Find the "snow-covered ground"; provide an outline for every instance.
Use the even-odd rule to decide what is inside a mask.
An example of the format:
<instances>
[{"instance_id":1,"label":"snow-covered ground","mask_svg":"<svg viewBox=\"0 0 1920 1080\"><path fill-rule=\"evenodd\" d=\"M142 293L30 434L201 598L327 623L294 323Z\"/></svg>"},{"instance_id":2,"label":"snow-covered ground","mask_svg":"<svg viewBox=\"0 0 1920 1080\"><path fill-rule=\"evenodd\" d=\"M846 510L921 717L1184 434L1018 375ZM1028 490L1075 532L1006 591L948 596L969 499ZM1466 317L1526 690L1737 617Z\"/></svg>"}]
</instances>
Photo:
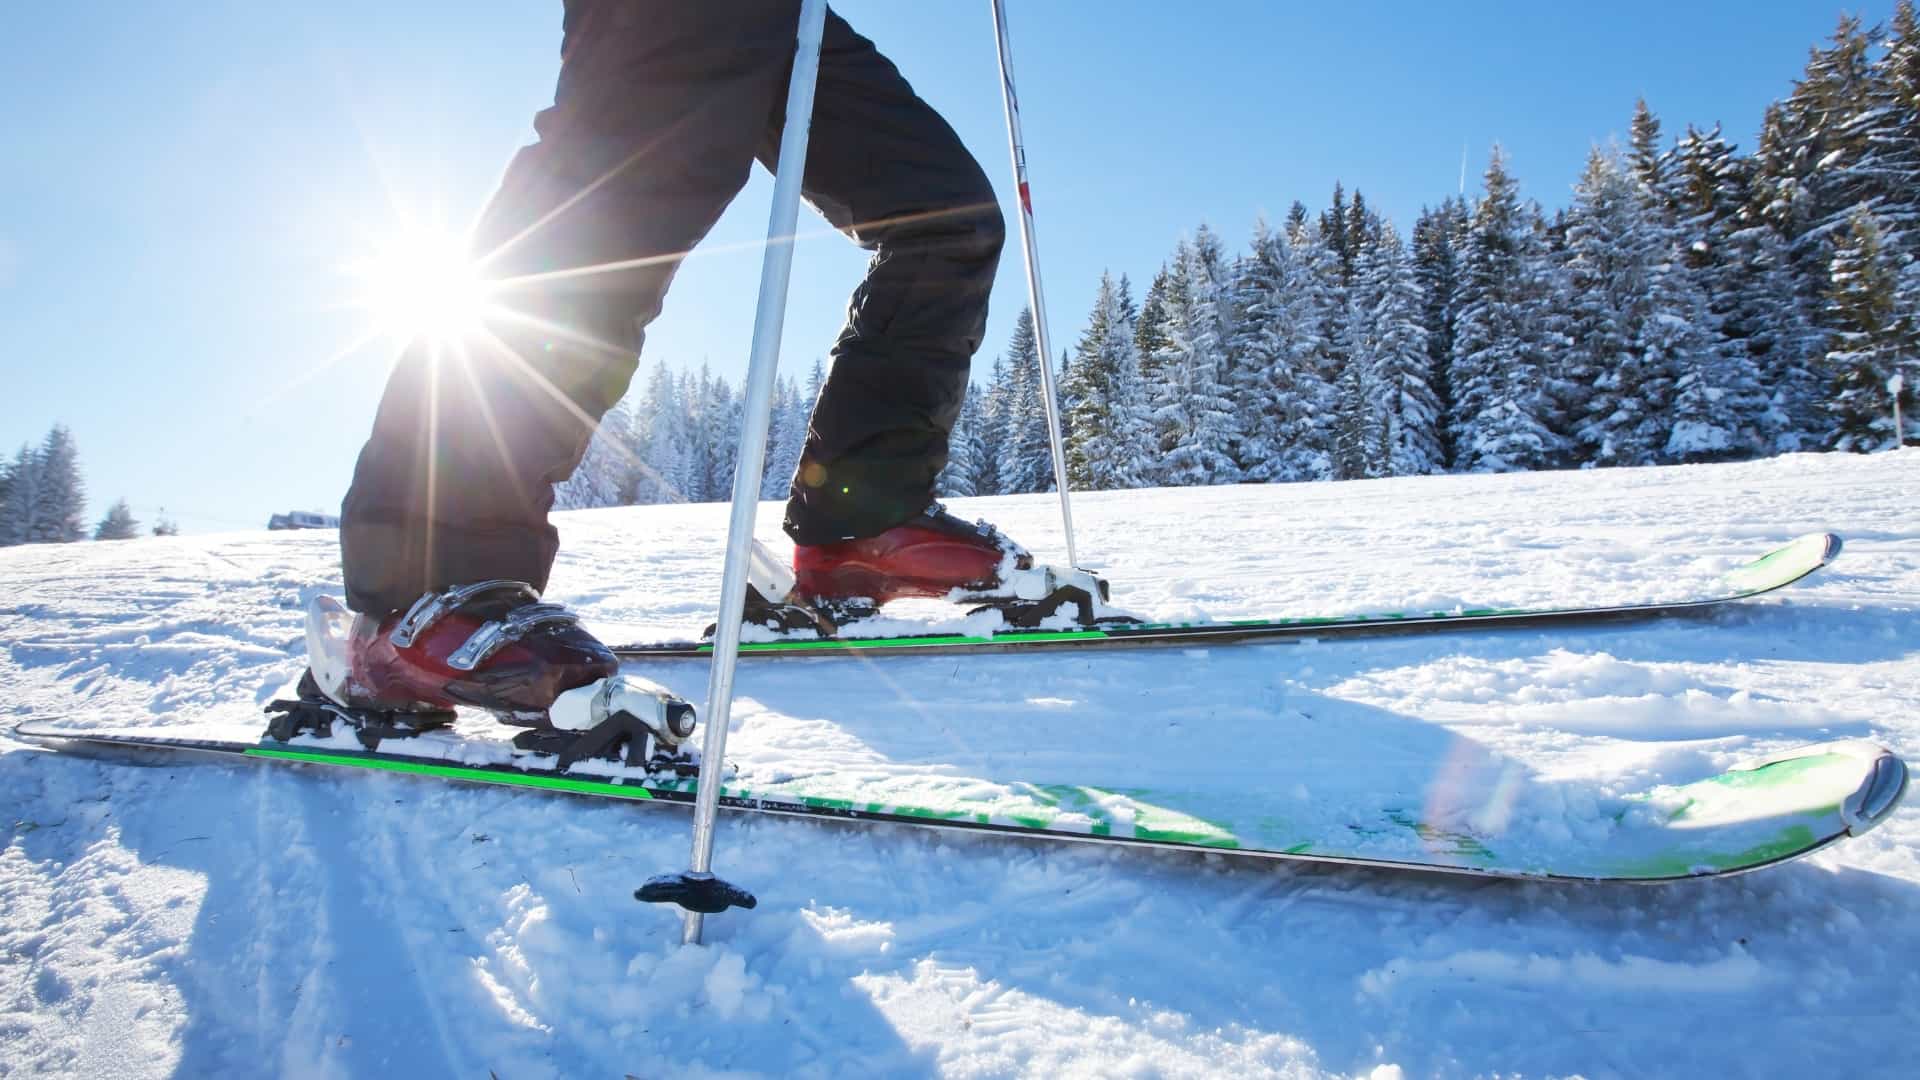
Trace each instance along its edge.
<instances>
[{"instance_id":1,"label":"snow-covered ground","mask_svg":"<svg viewBox=\"0 0 1920 1080\"><path fill-rule=\"evenodd\" d=\"M1876 831L1795 863L1736 878L1647 887L1521 884L735 815L722 818L715 867L759 893L759 909L709 919L705 947L679 946L677 912L634 904L630 890L650 873L685 867L690 819L685 811L359 773L55 753L0 737L0 1075L588 1076L1251 1075L1915 1076L1920 1062L1920 811L1905 807ZM1435 793L1500 774L1595 795L1692 780L1753 754L1831 738L1869 737L1920 763L1920 450L1874 456L1798 456L1734 466L1087 494L1074 501L1083 560L1111 576L1117 604L1163 619L1661 599L1706 585L1722 570L1805 531L1836 530L1849 545L1838 563L1797 588L1699 620L1137 653L762 661L742 667L731 754L747 769L867 763L1081 783L1125 760L1189 779L1214 773L1308 797L1327 769L1433 761ZM218 721L252 732L261 706L299 671L304 603L338 587L333 533L232 535L0 550L0 718L101 726ZM550 596L577 606L609 640L697 635L716 598L725 508L696 505L569 513ZM1051 495L962 501L1048 558L1061 550ZM674 662L645 672L698 698L705 665ZM766 505L760 534L778 546L777 506Z\"/></svg>"}]
</instances>

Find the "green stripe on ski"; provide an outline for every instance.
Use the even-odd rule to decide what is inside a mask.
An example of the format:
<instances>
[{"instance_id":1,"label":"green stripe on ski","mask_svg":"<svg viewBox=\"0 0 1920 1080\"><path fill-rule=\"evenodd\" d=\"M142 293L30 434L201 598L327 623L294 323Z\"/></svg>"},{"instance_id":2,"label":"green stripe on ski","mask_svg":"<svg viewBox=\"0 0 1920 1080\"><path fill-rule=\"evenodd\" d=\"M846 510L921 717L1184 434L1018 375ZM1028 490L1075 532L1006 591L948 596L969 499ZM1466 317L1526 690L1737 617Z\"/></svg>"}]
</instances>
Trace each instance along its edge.
<instances>
[{"instance_id":1,"label":"green stripe on ski","mask_svg":"<svg viewBox=\"0 0 1920 1080\"><path fill-rule=\"evenodd\" d=\"M367 756L345 755L299 749L252 747L244 751L246 756L282 759L508 785L637 799L650 799L654 796L641 784L597 781L551 775L427 763Z\"/></svg>"}]
</instances>

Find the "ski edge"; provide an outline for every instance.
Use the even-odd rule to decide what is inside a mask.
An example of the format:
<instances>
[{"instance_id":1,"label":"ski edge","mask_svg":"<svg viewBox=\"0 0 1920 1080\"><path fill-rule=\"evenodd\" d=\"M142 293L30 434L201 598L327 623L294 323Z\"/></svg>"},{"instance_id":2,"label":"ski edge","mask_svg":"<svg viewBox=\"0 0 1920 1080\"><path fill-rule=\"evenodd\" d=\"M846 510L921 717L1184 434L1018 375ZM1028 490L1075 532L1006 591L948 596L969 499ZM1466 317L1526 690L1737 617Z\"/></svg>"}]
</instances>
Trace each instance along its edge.
<instances>
[{"instance_id":1,"label":"ski edge","mask_svg":"<svg viewBox=\"0 0 1920 1080\"><path fill-rule=\"evenodd\" d=\"M1869 774L1841 808L1843 826L1802 846L1739 866L1656 875L1581 875L1219 845L1158 838L1071 831L857 808L828 801L810 802L740 792L720 795L720 805L728 809L818 820L894 824L938 831L967 831L1037 842L1067 841L1231 857L1270 863L1309 863L1326 866L1423 873L1505 881L1602 885L1658 885L1746 874L1811 855L1839 841L1868 831L1897 808L1907 789L1907 768L1897 756L1874 743L1859 741L1817 744L1735 766L1719 775L1760 768L1799 756L1840 751L1872 764ZM460 783L528 788L586 798L609 798L692 807L696 792L692 785L654 787L638 776L630 782L518 768L509 764L472 765L406 755L258 742L173 738L160 734L41 727L28 719L9 728L12 737L41 745L75 743L133 753L188 754L241 760L369 769L411 776L430 776Z\"/></svg>"}]
</instances>

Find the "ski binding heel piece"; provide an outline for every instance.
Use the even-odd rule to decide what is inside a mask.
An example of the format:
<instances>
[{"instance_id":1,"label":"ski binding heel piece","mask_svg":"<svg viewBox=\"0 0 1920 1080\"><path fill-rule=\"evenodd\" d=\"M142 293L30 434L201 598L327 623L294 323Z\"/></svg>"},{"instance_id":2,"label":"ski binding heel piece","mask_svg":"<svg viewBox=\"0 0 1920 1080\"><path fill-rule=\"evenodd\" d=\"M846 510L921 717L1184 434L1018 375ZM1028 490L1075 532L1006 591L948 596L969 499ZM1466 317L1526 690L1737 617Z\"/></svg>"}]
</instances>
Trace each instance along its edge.
<instances>
[{"instance_id":1,"label":"ski binding heel piece","mask_svg":"<svg viewBox=\"0 0 1920 1080\"><path fill-rule=\"evenodd\" d=\"M955 601L976 604L969 612L998 611L1009 626L1022 629L1037 629L1071 604L1073 622L1081 626L1130 623L1138 620L1105 610L1110 594L1108 582L1083 569L1060 570L1047 565L1009 570L1001 587L986 593L955 592Z\"/></svg>"},{"instance_id":2,"label":"ski binding heel piece","mask_svg":"<svg viewBox=\"0 0 1920 1080\"><path fill-rule=\"evenodd\" d=\"M696 714L693 706L659 685L631 676L619 674L564 692L555 701L547 716L550 725L522 732L513 739L518 749L557 755L561 770L587 758L600 757L621 760L630 767L653 768L661 764L678 771L691 766L691 759L677 750L695 732Z\"/></svg>"},{"instance_id":3,"label":"ski binding heel piece","mask_svg":"<svg viewBox=\"0 0 1920 1080\"><path fill-rule=\"evenodd\" d=\"M688 911L706 915L719 914L731 907L750 909L757 907L757 899L750 893L709 873L684 872L656 876L647 880L634 894L636 900L651 903L673 903Z\"/></svg>"}]
</instances>

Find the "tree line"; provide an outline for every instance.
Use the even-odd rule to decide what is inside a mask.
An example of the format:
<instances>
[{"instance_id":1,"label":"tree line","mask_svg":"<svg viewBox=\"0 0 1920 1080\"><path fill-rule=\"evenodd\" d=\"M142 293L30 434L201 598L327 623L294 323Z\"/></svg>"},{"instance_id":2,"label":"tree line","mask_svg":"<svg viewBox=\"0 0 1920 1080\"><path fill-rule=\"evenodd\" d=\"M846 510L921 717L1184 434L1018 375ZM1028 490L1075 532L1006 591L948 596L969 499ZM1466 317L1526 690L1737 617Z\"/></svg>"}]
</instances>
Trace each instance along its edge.
<instances>
[{"instance_id":1,"label":"tree line","mask_svg":"<svg viewBox=\"0 0 1920 1080\"><path fill-rule=\"evenodd\" d=\"M11 461L0 460L0 547L22 544L75 542L90 536L85 524L85 485L75 442L65 425L54 424L38 445L23 444ZM141 526L124 497L116 501L95 525L90 534L93 540L130 539L140 535ZM150 531L157 536L177 534L177 526L163 514Z\"/></svg>"},{"instance_id":2,"label":"tree line","mask_svg":"<svg viewBox=\"0 0 1920 1080\"><path fill-rule=\"evenodd\" d=\"M1249 246L1236 254L1205 224L1180 241L1137 300L1129 277L1104 275L1078 342L1056 362L1070 485L1091 489L1731 460L1799 450L1873 451L1920 440L1920 32L1912 0L1901 0L1886 28L1844 16L1785 97L1768 107L1756 147L1744 154L1715 126L1666 139L1653 109L1638 102L1626 146L1594 147L1568 205L1550 215L1528 198L1497 147L1473 202L1452 196L1423 210L1409 235L1341 186L1317 214L1296 201L1282 223L1256 222ZM560 501L569 506L727 498L739 427L739 397L706 371L675 376L659 363L633 408L617 409ZM938 487L943 496L1027 492L1053 486L1032 319L1024 313L984 385L970 388ZM807 384L780 382L762 497L783 495L821 376L818 364Z\"/></svg>"}]
</instances>

